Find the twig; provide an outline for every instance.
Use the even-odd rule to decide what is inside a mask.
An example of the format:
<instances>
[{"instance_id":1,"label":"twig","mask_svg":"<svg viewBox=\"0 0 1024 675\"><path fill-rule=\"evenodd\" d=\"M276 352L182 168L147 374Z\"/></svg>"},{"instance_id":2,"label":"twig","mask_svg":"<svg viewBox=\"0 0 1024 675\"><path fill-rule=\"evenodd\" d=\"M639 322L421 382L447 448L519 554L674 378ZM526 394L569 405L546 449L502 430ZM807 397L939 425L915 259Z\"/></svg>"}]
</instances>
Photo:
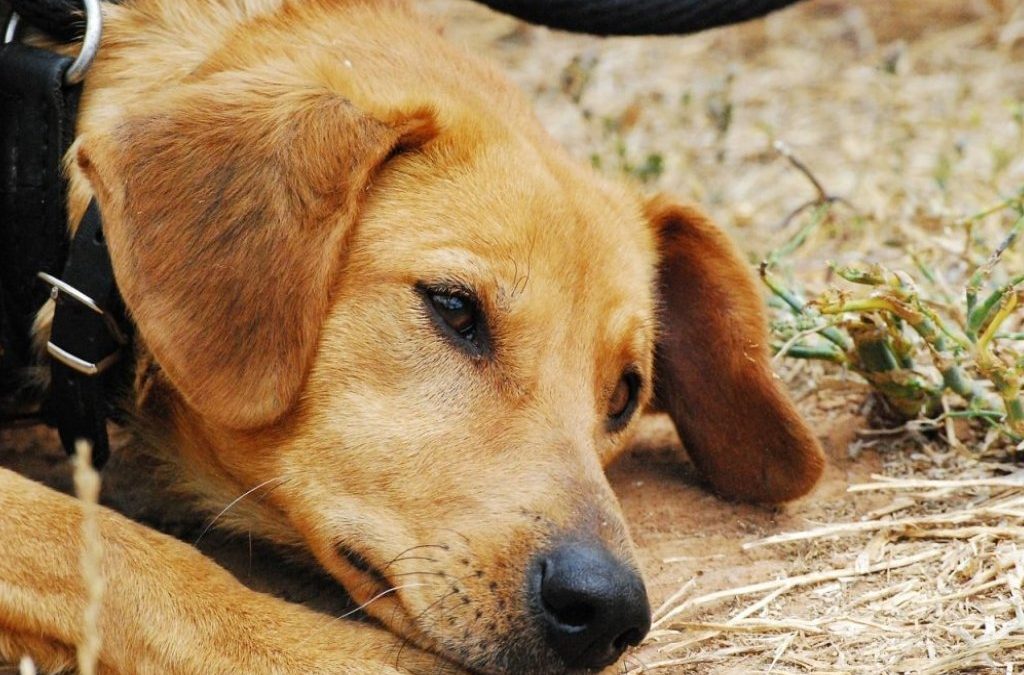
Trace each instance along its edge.
<instances>
[{"instance_id":1,"label":"twig","mask_svg":"<svg viewBox=\"0 0 1024 675\"><path fill-rule=\"evenodd\" d=\"M761 620L753 621L744 621L734 623L684 622L674 623L675 627L688 630L707 630L719 633L754 633L777 632L788 632L795 631L818 634L827 632L817 626L808 622L793 620L765 621Z\"/></svg>"},{"instance_id":2,"label":"twig","mask_svg":"<svg viewBox=\"0 0 1024 675\"><path fill-rule=\"evenodd\" d=\"M833 580L870 574L909 566L933 559L943 554L943 550L932 550L898 559L877 563L861 570L851 567L817 572L718 591L691 599L683 603L665 615L658 623L663 623L691 609L726 599L757 593L773 591L782 587L787 590Z\"/></svg>"},{"instance_id":3,"label":"twig","mask_svg":"<svg viewBox=\"0 0 1024 675\"><path fill-rule=\"evenodd\" d=\"M959 489L983 487L996 488L1024 488L1024 471L1011 477L980 479L950 480L907 479L896 480L887 479L882 482L866 483L852 485L847 488L847 492L857 492L891 490L918 490ZM872 478L885 478L873 474Z\"/></svg>"},{"instance_id":4,"label":"twig","mask_svg":"<svg viewBox=\"0 0 1024 675\"><path fill-rule=\"evenodd\" d=\"M777 139L773 143L773 148L795 168L806 177L813 186L818 196L819 202L828 200L830 195L823 185L817 178L805 163L795 156L793 152L785 142Z\"/></svg>"},{"instance_id":5,"label":"twig","mask_svg":"<svg viewBox=\"0 0 1024 675\"><path fill-rule=\"evenodd\" d=\"M81 546L80 569L86 593L86 602L83 613L81 637L77 647L77 659L79 672L83 675L96 675L101 643L100 616L105 585L102 567L103 550L99 526L99 507L100 477L91 464L92 444L81 440L76 443L76 452L73 460L75 490L82 506L82 518L80 526Z\"/></svg>"},{"instance_id":6,"label":"twig","mask_svg":"<svg viewBox=\"0 0 1024 675\"><path fill-rule=\"evenodd\" d=\"M659 616L668 609L692 588L696 583L696 577L691 577L659 607L652 613L652 617L656 622Z\"/></svg>"},{"instance_id":7,"label":"twig","mask_svg":"<svg viewBox=\"0 0 1024 675\"><path fill-rule=\"evenodd\" d=\"M963 672L968 668L974 666L988 666L991 662L990 655L996 652L1024 648L1024 636L1013 636L978 640L974 644L963 647L947 657L926 661L919 659L908 660L896 667L896 672L912 672L916 675L936 675L952 672Z\"/></svg>"},{"instance_id":8,"label":"twig","mask_svg":"<svg viewBox=\"0 0 1024 675\"><path fill-rule=\"evenodd\" d=\"M773 545L826 537L847 535L880 530L900 530L928 525L965 523L971 519L989 515L1004 515L999 513L994 513L991 507L982 507L953 513L941 513L936 515L888 520L884 519L855 522L838 523L811 530L784 533L741 545L744 550ZM1024 502L1024 497L1013 502ZM1012 504L1002 504L1003 508Z\"/></svg>"}]
</instances>

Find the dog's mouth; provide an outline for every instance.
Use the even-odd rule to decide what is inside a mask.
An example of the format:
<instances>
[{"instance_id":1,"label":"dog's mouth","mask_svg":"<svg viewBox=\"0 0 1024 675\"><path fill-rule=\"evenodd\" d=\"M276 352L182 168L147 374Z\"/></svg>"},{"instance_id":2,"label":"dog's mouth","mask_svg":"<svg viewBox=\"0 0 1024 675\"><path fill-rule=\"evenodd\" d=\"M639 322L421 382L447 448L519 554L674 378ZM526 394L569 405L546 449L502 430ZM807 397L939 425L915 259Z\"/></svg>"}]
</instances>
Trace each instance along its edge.
<instances>
[{"instance_id":1,"label":"dog's mouth","mask_svg":"<svg viewBox=\"0 0 1024 675\"><path fill-rule=\"evenodd\" d=\"M390 581L380 569L375 566L362 554L355 550L344 545L337 545L336 550L340 558L362 577L359 584L360 595L367 595L375 597L395 588Z\"/></svg>"},{"instance_id":2,"label":"dog's mouth","mask_svg":"<svg viewBox=\"0 0 1024 675\"><path fill-rule=\"evenodd\" d=\"M582 538L554 537L539 551L513 556L472 550L467 539L464 546L442 540L384 552L353 545L352 537L333 541L332 572L358 607L369 619L380 623L422 650L434 653L476 673L503 673L530 672L549 674L593 672L617 660L626 647L637 644L648 631L650 612L643 583L635 569L596 537Z\"/></svg>"},{"instance_id":3,"label":"dog's mouth","mask_svg":"<svg viewBox=\"0 0 1024 675\"><path fill-rule=\"evenodd\" d=\"M491 569L475 565L470 551L460 552L448 560L452 547L445 543L416 545L391 559L390 554L380 556L342 541L334 544L336 578L356 605L355 609L373 621L382 623L421 649L435 653L475 673L504 673L521 671L490 663L492 654L515 651L507 642L507 624L516 602L516 590L495 578ZM424 548L437 549L441 556L415 550ZM411 567L401 565L411 560L417 561ZM519 632L524 635L529 632L524 624ZM550 672L533 668L534 672Z\"/></svg>"}]
</instances>

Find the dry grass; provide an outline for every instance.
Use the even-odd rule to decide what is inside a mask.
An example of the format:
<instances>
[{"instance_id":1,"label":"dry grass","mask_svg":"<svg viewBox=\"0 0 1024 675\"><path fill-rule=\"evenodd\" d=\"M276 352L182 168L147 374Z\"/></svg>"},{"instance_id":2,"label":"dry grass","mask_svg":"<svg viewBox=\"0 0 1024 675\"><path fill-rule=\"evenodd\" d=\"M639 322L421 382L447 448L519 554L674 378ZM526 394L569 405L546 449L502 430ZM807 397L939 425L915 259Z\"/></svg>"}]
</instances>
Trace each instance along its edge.
<instances>
[{"instance_id":1,"label":"dry grass","mask_svg":"<svg viewBox=\"0 0 1024 675\"><path fill-rule=\"evenodd\" d=\"M98 519L101 477L91 464L92 448L90 443L81 440L76 443L76 453L72 460L75 492L82 505L82 518L80 528L82 547L80 555L80 570L86 593L86 600L81 623L81 637L77 647L77 662L79 675L96 675L102 637L100 629L100 616L104 591L106 585L102 566L103 548Z\"/></svg>"},{"instance_id":2,"label":"dry grass","mask_svg":"<svg viewBox=\"0 0 1024 675\"><path fill-rule=\"evenodd\" d=\"M805 568L813 571L680 600L657 619L652 640L663 659L649 661L636 673L700 663L720 664L709 672L721 672L725 666L751 672L932 673L967 672L976 667L1013 673L1024 652L1024 470L1019 470L1011 481L887 480L852 487L850 491L885 490L895 493L884 517L837 523L751 542L746 547L787 546L795 569ZM974 471L994 471L996 467L975 467Z\"/></svg>"}]
</instances>

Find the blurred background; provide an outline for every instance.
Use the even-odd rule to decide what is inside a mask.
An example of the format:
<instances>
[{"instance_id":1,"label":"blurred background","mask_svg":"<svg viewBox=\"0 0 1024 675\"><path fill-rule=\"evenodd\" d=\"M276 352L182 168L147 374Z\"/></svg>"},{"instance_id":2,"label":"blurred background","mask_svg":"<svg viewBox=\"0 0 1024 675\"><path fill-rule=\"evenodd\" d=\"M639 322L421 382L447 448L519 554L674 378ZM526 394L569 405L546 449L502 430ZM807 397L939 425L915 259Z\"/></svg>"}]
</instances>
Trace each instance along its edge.
<instances>
[{"instance_id":1,"label":"blurred background","mask_svg":"<svg viewBox=\"0 0 1024 675\"><path fill-rule=\"evenodd\" d=\"M543 123L572 153L612 174L627 172L646 184L702 203L727 227L737 229L751 245L771 246L774 230L791 208L812 195L807 182L772 150L775 140L785 141L830 191L849 198L865 216L884 221L890 230L921 225L920 219L967 212L1017 189L1024 180L1024 65L1024 9L1018 0L812 0L743 25L680 38L589 38L528 26L461 0L421 0L420 5L441 22L447 37L496 62L532 96Z\"/></svg>"}]
</instances>

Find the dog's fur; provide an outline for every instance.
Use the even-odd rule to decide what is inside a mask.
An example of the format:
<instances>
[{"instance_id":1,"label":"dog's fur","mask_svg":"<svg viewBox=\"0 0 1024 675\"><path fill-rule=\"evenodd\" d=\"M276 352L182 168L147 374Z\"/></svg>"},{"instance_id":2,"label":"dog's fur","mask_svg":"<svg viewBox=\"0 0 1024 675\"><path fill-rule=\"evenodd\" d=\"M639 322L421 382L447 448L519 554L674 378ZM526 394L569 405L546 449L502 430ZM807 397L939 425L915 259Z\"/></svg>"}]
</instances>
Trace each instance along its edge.
<instances>
[{"instance_id":1,"label":"dog's fur","mask_svg":"<svg viewBox=\"0 0 1024 675\"><path fill-rule=\"evenodd\" d=\"M672 416L692 458L718 493L742 499L779 503L806 494L822 471L822 452L769 371L762 301L749 269L723 234L698 211L661 196L648 200L572 161L539 127L522 95L487 66L451 47L398 0L129 0L107 7L103 46L86 80L76 142L69 156L71 221L77 223L92 195L99 200L117 281L137 330L138 373L132 410L138 426L164 450L200 503L217 510L259 485L263 499L238 501L222 521L278 543L305 549L346 588L382 626L334 620L247 589L192 548L105 510L101 514L107 586L103 608L101 666L108 672L379 672L438 668L437 656L483 672L562 672L564 667L533 627L523 588L526 563L553 540L570 535L598 539L622 560L633 560L629 535L602 469L625 445L629 429L610 433L606 421L611 393L627 367L641 377L640 406L658 405ZM86 595L78 571L80 509L75 501L0 468L0 659L28 653L47 669L71 663ZM472 288L487 319L491 353L474 358L455 347L433 324L417 284Z\"/></svg>"}]
</instances>

